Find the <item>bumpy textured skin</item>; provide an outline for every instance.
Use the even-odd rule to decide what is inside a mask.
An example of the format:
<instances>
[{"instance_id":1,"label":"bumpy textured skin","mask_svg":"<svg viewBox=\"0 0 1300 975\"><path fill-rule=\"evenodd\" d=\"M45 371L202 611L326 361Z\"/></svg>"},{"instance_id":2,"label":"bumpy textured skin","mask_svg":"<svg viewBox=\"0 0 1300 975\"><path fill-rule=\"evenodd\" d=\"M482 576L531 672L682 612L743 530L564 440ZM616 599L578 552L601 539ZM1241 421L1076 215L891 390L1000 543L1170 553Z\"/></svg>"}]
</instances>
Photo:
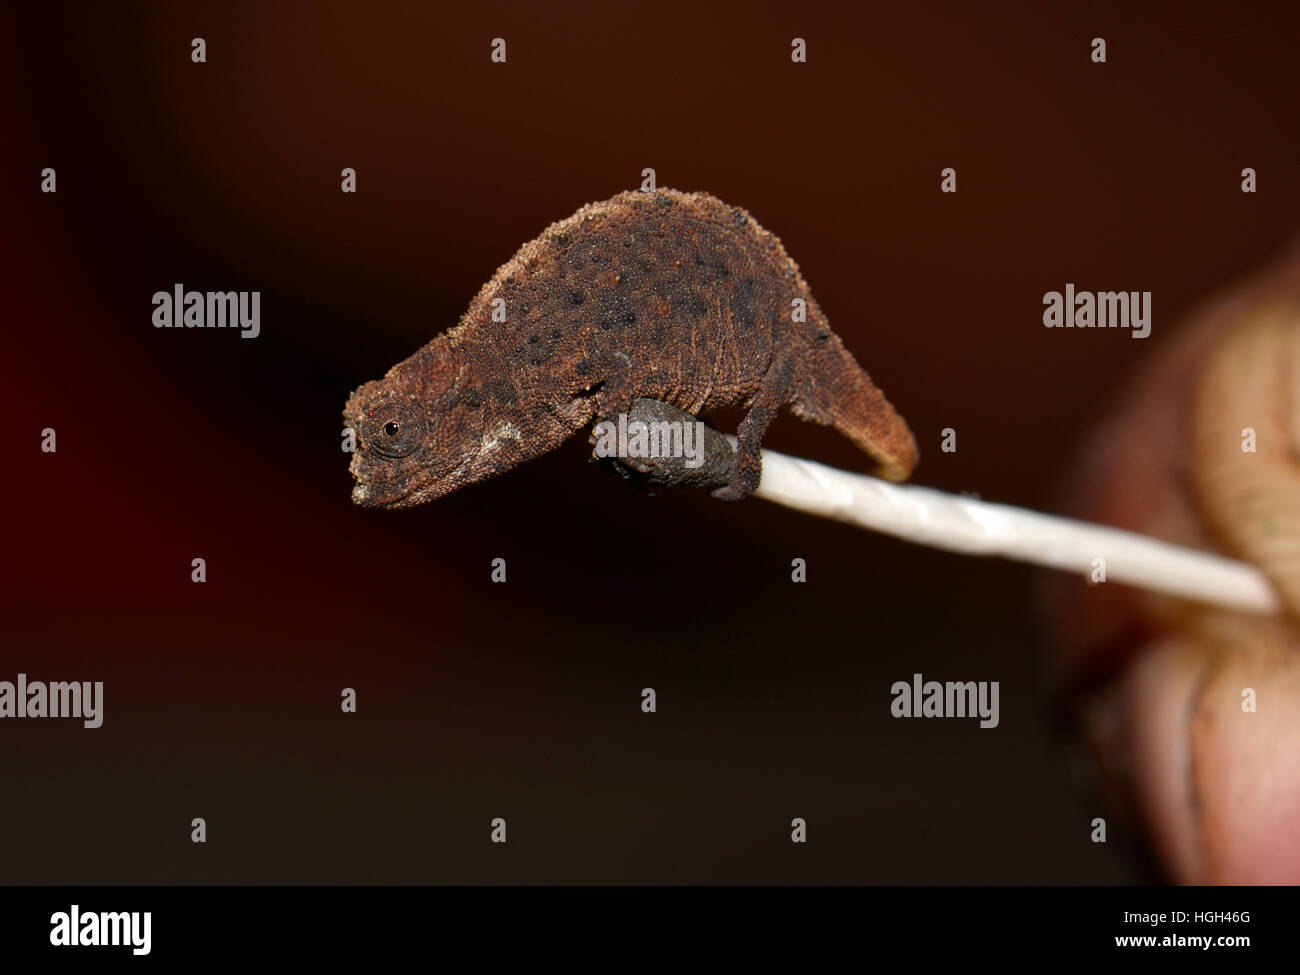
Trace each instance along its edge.
<instances>
[{"instance_id":1,"label":"bumpy textured skin","mask_svg":"<svg viewBox=\"0 0 1300 975\"><path fill-rule=\"evenodd\" d=\"M836 428L871 456L881 477L903 481L915 466L919 453L909 428L836 337L782 243L743 211L706 194L664 190L654 193L630 192L584 207L521 248L482 288L457 326L352 395L343 414L358 436L351 466L354 502L368 506L406 508L508 470L552 449L595 419L628 411L637 396L661 400L695 415L738 404L748 411L737 432L739 443L735 478L713 494L734 501L755 490L761 470L760 439L782 406L801 418ZM791 322L794 298L806 301L807 323ZM504 298L507 321L492 322L494 298Z\"/></svg>"}]
</instances>

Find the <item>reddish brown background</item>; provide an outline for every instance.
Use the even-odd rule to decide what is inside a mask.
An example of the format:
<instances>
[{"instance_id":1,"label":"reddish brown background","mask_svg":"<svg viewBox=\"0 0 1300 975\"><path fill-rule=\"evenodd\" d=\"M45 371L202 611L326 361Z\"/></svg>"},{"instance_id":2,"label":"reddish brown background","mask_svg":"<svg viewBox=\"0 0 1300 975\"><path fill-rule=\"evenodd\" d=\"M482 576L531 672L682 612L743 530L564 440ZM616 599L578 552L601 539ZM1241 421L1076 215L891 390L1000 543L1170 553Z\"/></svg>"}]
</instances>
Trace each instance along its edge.
<instances>
[{"instance_id":1,"label":"reddish brown background","mask_svg":"<svg viewBox=\"0 0 1300 975\"><path fill-rule=\"evenodd\" d=\"M1138 845L1089 843L1088 822L1101 812L1060 732L1036 570L926 551L750 501L731 507L691 494L643 498L588 464L580 441L503 478L406 513L353 509L338 432L345 396L451 324L495 267L549 222L638 183L646 165L669 187L706 190L749 209L795 256L837 331L912 423L925 452L919 482L1055 510L1066 466L1123 381L1175 336L1179 314L1292 241L1300 138L1291 105L1299 14L1294 7L901 5L690 4L107 5L4 16L0 71L11 104L3 125L4 400L8 411L0 678L104 680L105 727L37 720L0 723L0 881L1124 881L1156 877ZM1153 336L1044 330L1041 297L1065 285L1153 291ZM150 296L174 285L262 291L262 337L152 328ZM1001 680L1002 726L891 719L889 685L918 671L935 680ZM860 469L863 459L833 434L781 419L769 446ZM487 842L493 816L509 819L509 845ZM787 841L792 816L809 820L808 845ZM359 713L339 713L341 687L358 688ZM1259 170L1259 194L1239 192L1241 167ZM641 687L658 688L659 713L639 712ZM958 429L958 454L938 453L942 427ZM511 581L490 586L488 565L506 557ZM359 193L339 193L341 167L357 168ZM191 817L207 818L209 843L189 843ZM789 583L792 557L808 559L808 585ZM958 169L959 193L938 192L942 167ZM789 62L791 37L808 39L809 63ZM1107 38L1109 63L1089 63L1093 36ZM38 192L44 166L58 169L58 194ZM58 454L39 452L42 427L58 429ZM188 581L194 556L208 559L209 583ZM489 63L494 36L508 39L508 64ZM193 36L207 39L208 63L190 63Z\"/></svg>"}]
</instances>

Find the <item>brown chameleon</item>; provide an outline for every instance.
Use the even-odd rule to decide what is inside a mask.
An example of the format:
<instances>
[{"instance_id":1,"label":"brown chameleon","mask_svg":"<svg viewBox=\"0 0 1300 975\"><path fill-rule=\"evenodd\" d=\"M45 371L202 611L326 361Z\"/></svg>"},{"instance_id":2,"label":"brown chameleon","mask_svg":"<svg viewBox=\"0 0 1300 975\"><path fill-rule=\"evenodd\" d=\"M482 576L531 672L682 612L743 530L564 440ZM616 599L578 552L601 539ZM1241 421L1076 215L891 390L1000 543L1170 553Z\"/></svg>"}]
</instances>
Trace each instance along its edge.
<instances>
[{"instance_id":1,"label":"brown chameleon","mask_svg":"<svg viewBox=\"0 0 1300 975\"><path fill-rule=\"evenodd\" d=\"M747 409L737 432L737 462L733 479L712 493L728 501L748 497L758 486L761 470L760 440L780 408L838 430L874 459L879 477L906 480L918 460L918 449L908 426L833 333L797 267L776 237L759 226L747 212L703 193L629 192L585 207L523 246L482 288L456 326L389 371L384 379L361 386L350 398L343 414L356 435L353 500L363 506L410 508L506 470L553 449L594 420L628 412L634 398L656 398L695 415L732 405Z\"/></svg>"}]
</instances>

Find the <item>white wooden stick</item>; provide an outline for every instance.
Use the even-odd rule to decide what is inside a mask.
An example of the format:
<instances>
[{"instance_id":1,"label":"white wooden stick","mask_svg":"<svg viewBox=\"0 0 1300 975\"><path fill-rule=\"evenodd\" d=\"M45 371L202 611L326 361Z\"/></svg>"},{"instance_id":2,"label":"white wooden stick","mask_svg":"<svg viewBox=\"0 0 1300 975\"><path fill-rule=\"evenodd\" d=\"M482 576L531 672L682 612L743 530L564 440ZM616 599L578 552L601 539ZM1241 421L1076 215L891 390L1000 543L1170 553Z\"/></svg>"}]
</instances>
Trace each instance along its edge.
<instances>
[{"instance_id":1,"label":"white wooden stick","mask_svg":"<svg viewBox=\"0 0 1300 975\"><path fill-rule=\"evenodd\" d=\"M846 522L940 549L974 555L997 556L1091 576L1096 558L1105 559L1106 580L1124 582L1194 600L1257 613L1276 614L1281 604L1265 576L1252 565L1185 548L1130 532L945 493L918 485L898 485L764 449L762 478L756 496L802 511Z\"/></svg>"}]
</instances>

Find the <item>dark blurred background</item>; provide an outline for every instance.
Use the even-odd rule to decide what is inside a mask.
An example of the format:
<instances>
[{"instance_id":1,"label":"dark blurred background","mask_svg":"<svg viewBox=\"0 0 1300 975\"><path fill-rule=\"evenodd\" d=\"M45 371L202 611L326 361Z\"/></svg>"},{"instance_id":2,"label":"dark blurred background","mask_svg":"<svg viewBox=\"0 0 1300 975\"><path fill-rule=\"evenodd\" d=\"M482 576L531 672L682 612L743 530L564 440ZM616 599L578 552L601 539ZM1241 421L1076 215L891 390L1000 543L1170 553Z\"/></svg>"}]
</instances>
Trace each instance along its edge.
<instances>
[{"instance_id":1,"label":"dark blurred background","mask_svg":"<svg viewBox=\"0 0 1300 975\"><path fill-rule=\"evenodd\" d=\"M117 4L6 12L0 38L3 85L4 401L8 409L0 680L104 680L104 727L34 719L0 723L0 881L617 881L1120 882L1158 878L1135 842L1090 843L1089 821L1102 813L1058 720L1050 622L1033 599L1043 571L938 553L752 501L730 506L690 492L645 498L587 462L583 438L506 476L407 512L355 509L339 433L345 397L452 324L494 269L552 221L658 174L659 185L714 192L782 237L839 334L913 426L925 454L916 481L1055 511L1069 462L1126 379L1175 338L1184 311L1291 244L1300 136L1291 109L1300 10L1167 4L815 6L761 1L742 4ZM1042 295L1065 286L1153 291L1152 337L1043 329ZM929 679L1001 681L1001 726L891 718L889 685L917 672ZM262 336L151 327L151 294L179 283L197 290L261 290ZM781 418L766 445L852 469L866 460L834 433ZM508 845L489 843L489 821L508 820ZM1242 167L1259 171L1259 194L1240 193ZM794 816L808 820L808 844L788 841ZM340 713L341 688L357 688L358 713ZM508 560L508 583L489 583L492 558ZM508 63L489 62L491 38L507 39ZM339 192L341 168L357 169L358 193ZM644 686L657 688L658 714L639 711ZM958 194L938 192L946 166L958 170ZM957 428L958 453L937 449L945 426ZM808 583L790 583L793 557L808 560ZM807 39L808 64L790 63L794 36ZM207 819L208 843L189 842L194 816ZM194 556L208 560L208 583L189 581ZM190 62L191 38L207 40L207 64ZM1108 64L1088 59L1095 36L1107 39ZM45 166L57 169L57 194L39 192ZM57 454L39 452L45 426L57 429Z\"/></svg>"}]
</instances>

